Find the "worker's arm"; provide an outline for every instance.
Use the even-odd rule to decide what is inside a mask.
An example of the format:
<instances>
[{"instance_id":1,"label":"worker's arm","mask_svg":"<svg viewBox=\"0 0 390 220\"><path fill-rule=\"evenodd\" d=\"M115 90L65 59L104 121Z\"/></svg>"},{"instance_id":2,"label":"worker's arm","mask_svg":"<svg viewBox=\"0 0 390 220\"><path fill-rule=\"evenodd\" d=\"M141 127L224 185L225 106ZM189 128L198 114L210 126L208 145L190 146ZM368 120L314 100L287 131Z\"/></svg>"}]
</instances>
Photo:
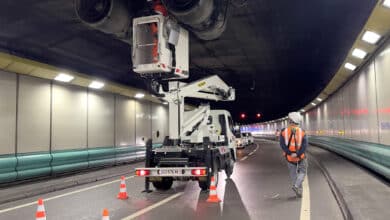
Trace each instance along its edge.
<instances>
[{"instance_id":1,"label":"worker's arm","mask_svg":"<svg viewBox=\"0 0 390 220\"><path fill-rule=\"evenodd\" d=\"M302 141L302 143L301 148L297 151L297 155L298 157L305 152L306 149L308 144L307 136L305 134Z\"/></svg>"},{"instance_id":2,"label":"worker's arm","mask_svg":"<svg viewBox=\"0 0 390 220\"><path fill-rule=\"evenodd\" d=\"M285 140L283 134L283 129L280 136L280 145L282 149L286 154L291 155L292 153L289 149L285 143Z\"/></svg>"}]
</instances>

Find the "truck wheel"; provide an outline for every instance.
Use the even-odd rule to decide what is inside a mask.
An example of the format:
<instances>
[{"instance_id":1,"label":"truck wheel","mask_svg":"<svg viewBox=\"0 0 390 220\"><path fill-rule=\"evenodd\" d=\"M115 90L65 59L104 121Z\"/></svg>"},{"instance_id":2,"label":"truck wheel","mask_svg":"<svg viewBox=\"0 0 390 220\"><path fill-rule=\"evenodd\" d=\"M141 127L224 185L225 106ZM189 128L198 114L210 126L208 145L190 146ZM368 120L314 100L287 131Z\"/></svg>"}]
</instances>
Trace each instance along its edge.
<instances>
[{"instance_id":1,"label":"truck wheel","mask_svg":"<svg viewBox=\"0 0 390 220\"><path fill-rule=\"evenodd\" d=\"M158 190L168 190L172 187L173 181L173 179L168 177L163 177L161 181L156 181L152 182L153 186Z\"/></svg>"},{"instance_id":2,"label":"truck wheel","mask_svg":"<svg viewBox=\"0 0 390 220\"><path fill-rule=\"evenodd\" d=\"M207 181L198 181L199 187L200 187L202 191L204 191L208 190L209 186L209 183L211 182Z\"/></svg>"},{"instance_id":3,"label":"truck wheel","mask_svg":"<svg viewBox=\"0 0 390 220\"><path fill-rule=\"evenodd\" d=\"M228 179L230 179L231 176L233 172L234 167L234 163L233 159L229 159L229 161L227 161L225 171L226 174Z\"/></svg>"},{"instance_id":4,"label":"truck wheel","mask_svg":"<svg viewBox=\"0 0 390 220\"><path fill-rule=\"evenodd\" d=\"M203 190L201 191L205 191L209 189L211 182L211 176L214 176L215 181L215 185L217 186L219 181L218 168L217 162L215 160L214 165L214 169L213 173L210 174L212 175L209 175L206 181L198 181L199 187Z\"/></svg>"}]
</instances>

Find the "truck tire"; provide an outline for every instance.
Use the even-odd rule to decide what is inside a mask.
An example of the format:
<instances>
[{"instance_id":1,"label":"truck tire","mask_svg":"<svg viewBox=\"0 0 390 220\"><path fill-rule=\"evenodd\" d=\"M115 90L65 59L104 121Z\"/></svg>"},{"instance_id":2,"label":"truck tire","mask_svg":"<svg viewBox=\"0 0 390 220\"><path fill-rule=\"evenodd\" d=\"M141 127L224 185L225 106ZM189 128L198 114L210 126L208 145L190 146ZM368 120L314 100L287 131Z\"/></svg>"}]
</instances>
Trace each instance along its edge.
<instances>
[{"instance_id":1,"label":"truck tire","mask_svg":"<svg viewBox=\"0 0 390 220\"><path fill-rule=\"evenodd\" d=\"M225 172L228 179L230 179L231 176L233 172L234 166L234 162L232 158L231 158L227 161L226 162Z\"/></svg>"},{"instance_id":2,"label":"truck tire","mask_svg":"<svg viewBox=\"0 0 390 220\"><path fill-rule=\"evenodd\" d=\"M173 181L173 179L169 177L163 177L161 181L156 181L152 182L153 186L158 190L162 190L164 191L168 190L172 187Z\"/></svg>"},{"instance_id":3,"label":"truck tire","mask_svg":"<svg viewBox=\"0 0 390 220\"><path fill-rule=\"evenodd\" d=\"M205 191L209 189L211 182L211 176L214 176L216 186L217 186L219 181L218 168L218 163L219 162L215 161L213 163L214 170L213 168L213 173L209 174L206 181L198 181L199 187L203 190L201 191Z\"/></svg>"},{"instance_id":4,"label":"truck tire","mask_svg":"<svg viewBox=\"0 0 390 220\"><path fill-rule=\"evenodd\" d=\"M200 187L202 191L207 191L209 188L210 182L208 181L198 181L199 187Z\"/></svg>"}]
</instances>

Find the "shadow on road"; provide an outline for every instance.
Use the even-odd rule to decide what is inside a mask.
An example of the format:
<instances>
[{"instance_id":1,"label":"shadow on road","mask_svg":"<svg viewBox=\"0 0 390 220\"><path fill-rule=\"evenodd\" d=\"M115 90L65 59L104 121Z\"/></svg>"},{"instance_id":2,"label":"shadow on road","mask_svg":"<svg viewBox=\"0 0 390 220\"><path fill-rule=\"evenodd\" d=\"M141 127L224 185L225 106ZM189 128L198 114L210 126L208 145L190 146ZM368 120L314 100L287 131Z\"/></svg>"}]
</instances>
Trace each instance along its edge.
<instances>
[{"instance_id":1,"label":"shadow on road","mask_svg":"<svg viewBox=\"0 0 390 220\"><path fill-rule=\"evenodd\" d=\"M227 220L239 219L240 220L250 220L250 217L246 208L242 200L236 185L234 181L231 179L227 179L226 182L224 200L223 206L222 219Z\"/></svg>"}]
</instances>

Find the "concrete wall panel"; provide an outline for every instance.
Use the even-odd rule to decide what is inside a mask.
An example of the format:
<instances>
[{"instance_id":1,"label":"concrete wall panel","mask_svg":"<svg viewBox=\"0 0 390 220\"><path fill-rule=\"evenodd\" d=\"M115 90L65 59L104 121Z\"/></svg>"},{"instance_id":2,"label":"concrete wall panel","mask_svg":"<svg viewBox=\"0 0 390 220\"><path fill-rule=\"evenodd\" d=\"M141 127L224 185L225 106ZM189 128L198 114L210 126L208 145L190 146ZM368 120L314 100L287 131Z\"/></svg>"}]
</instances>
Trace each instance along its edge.
<instances>
[{"instance_id":1,"label":"concrete wall panel","mask_svg":"<svg viewBox=\"0 0 390 220\"><path fill-rule=\"evenodd\" d=\"M116 99L116 146L128 146L135 145L135 109L135 101L122 96L117 96Z\"/></svg>"},{"instance_id":2,"label":"concrete wall panel","mask_svg":"<svg viewBox=\"0 0 390 220\"><path fill-rule=\"evenodd\" d=\"M52 131L52 150L60 150L84 148L88 147L87 146L87 89L74 86L55 84L53 86L53 94Z\"/></svg>"},{"instance_id":3,"label":"concrete wall panel","mask_svg":"<svg viewBox=\"0 0 390 220\"><path fill-rule=\"evenodd\" d=\"M344 137L348 138L352 138L351 118L350 96L350 85L348 84L347 86L343 88L341 94L343 98L343 113L342 113L344 117Z\"/></svg>"},{"instance_id":4,"label":"concrete wall panel","mask_svg":"<svg viewBox=\"0 0 390 220\"><path fill-rule=\"evenodd\" d=\"M379 134L380 143L390 145L390 85L390 43L377 57L375 61L375 67L377 87L378 114L379 129L380 135Z\"/></svg>"},{"instance_id":5,"label":"concrete wall panel","mask_svg":"<svg viewBox=\"0 0 390 220\"><path fill-rule=\"evenodd\" d=\"M144 146L147 140L152 137L151 124L151 108L150 103L137 101L135 105L136 107L136 145L139 146Z\"/></svg>"},{"instance_id":6,"label":"concrete wall panel","mask_svg":"<svg viewBox=\"0 0 390 220\"><path fill-rule=\"evenodd\" d=\"M36 152L43 151L50 151L50 113L51 95L50 82L47 80L26 76L20 76L19 81L18 128L18 144L17 149L18 153Z\"/></svg>"},{"instance_id":7,"label":"concrete wall panel","mask_svg":"<svg viewBox=\"0 0 390 220\"><path fill-rule=\"evenodd\" d=\"M89 91L88 94L88 148L103 147L113 147L115 139L114 134L115 119L114 112L115 105L114 102L114 95L107 93L97 92L93 91Z\"/></svg>"},{"instance_id":8,"label":"concrete wall panel","mask_svg":"<svg viewBox=\"0 0 390 220\"><path fill-rule=\"evenodd\" d=\"M11 154L15 153L15 146L16 124L16 113L17 79L16 74L7 73L0 70L0 154Z\"/></svg>"}]
</instances>

